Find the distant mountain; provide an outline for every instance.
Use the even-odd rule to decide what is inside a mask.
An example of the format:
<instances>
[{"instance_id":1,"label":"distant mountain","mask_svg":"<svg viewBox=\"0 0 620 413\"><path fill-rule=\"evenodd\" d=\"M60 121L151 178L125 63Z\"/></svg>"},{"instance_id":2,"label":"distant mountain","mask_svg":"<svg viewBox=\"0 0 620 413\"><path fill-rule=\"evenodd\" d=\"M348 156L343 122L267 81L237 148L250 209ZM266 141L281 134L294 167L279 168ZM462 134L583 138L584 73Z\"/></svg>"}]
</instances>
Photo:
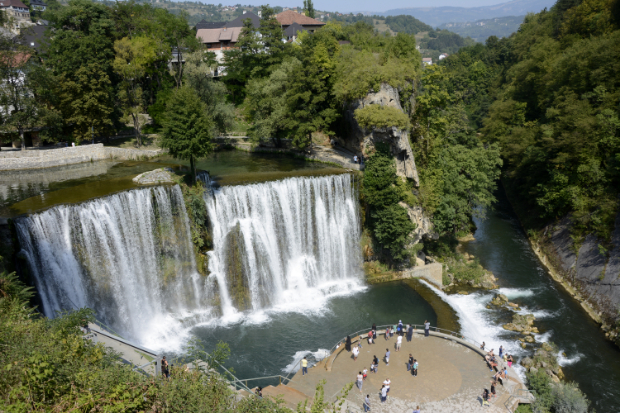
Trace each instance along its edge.
<instances>
[{"instance_id":1,"label":"distant mountain","mask_svg":"<svg viewBox=\"0 0 620 413\"><path fill-rule=\"evenodd\" d=\"M470 37L478 42L485 42L488 37L493 36L497 36L498 38L507 37L516 32L526 16L516 16L500 17L489 19L483 19L472 22L456 22L446 23L438 26L438 29L447 30L458 34L463 37Z\"/></svg>"},{"instance_id":2,"label":"distant mountain","mask_svg":"<svg viewBox=\"0 0 620 413\"><path fill-rule=\"evenodd\" d=\"M383 13L384 16L391 16L404 14L411 15L415 17L423 22L432 26L438 26L445 23L456 22L471 22L483 19L489 19L497 17L514 16L524 15L530 12L539 12L545 8L550 8L555 4L556 0L515 0L491 6L475 7L468 8L462 7L435 7L413 8L404 8L389 10Z\"/></svg>"}]
</instances>

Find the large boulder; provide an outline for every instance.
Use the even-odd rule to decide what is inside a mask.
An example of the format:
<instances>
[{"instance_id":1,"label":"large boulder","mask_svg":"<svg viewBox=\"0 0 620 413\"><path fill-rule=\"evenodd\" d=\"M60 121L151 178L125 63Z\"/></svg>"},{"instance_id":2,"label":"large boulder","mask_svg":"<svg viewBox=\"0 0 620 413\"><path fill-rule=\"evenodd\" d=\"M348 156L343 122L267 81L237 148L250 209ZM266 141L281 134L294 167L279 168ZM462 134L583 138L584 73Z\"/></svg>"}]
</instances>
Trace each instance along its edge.
<instances>
[{"instance_id":1,"label":"large boulder","mask_svg":"<svg viewBox=\"0 0 620 413\"><path fill-rule=\"evenodd\" d=\"M132 179L135 183L142 185L158 184L167 183L174 183L172 175L172 170L169 168L160 168L140 174Z\"/></svg>"}]
</instances>

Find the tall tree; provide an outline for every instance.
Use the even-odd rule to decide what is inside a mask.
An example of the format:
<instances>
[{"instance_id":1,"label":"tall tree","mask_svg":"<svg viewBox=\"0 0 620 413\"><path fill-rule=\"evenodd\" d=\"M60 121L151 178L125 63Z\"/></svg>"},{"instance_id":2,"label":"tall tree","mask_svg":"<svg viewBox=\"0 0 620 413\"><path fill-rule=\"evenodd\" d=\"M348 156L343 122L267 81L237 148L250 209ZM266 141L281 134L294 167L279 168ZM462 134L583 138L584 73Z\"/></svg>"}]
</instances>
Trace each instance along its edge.
<instances>
[{"instance_id":1,"label":"tall tree","mask_svg":"<svg viewBox=\"0 0 620 413\"><path fill-rule=\"evenodd\" d=\"M137 145L141 147L141 128L144 122L144 103L142 86L140 82L152 65L157 56L156 51L156 44L152 39L145 37L139 37L132 39L126 37L115 42L116 57L114 61L114 70L122 79L119 96L124 112L124 122L132 121Z\"/></svg>"},{"instance_id":2,"label":"tall tree","mask_svg":"<svg viewBox=\"0 0 620 413\"><path fill-rule=\"evenodd\" d=\"M193 90L186 85L173 92L167 104L165 115L164 128L160 144L162 148L167 148L170 155L178 159L189 160L193 182L196 178L196 159L207 156L213 149L211 130L212 125L207 113L207 107Z\"/></svg>"},{"instance_id":3,"label":"tall tree","mask_svg":"<svg viewBox=\"0 0 620 413\"><path fill-rule=\"evenodd\" d=\"M306 16L313 18L315 18L315 11L314 6L312 0L304 0L303 10Z\"/></svg>"}]
</instances>

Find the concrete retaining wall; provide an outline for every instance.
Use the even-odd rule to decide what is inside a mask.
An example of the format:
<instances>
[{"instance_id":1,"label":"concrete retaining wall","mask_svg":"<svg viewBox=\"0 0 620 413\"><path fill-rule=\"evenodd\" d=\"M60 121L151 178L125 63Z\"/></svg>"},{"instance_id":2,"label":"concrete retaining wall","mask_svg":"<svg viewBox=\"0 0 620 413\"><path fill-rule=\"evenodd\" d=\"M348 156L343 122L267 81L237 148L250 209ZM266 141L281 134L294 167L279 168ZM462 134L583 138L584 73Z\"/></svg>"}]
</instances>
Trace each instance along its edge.
<instances>
[{"instance_id":1,"label":"concrete retaining wall","mask_svg":"<svg viewBox=\"0 0 620 413\"><path fill-rule=\"evenodd\" d=\"M130 149L111 147L104 147L103 144L93 144L74 147L40 150L12 151L0 152L0 170L14 170L35 169L74 164L107 159L130 160L136 160L158 156L163 152L160 150L148 150Z\"/></svg>"},{"instance_id":2,"label":"concrete retaining wall","mask_svg":"<svg viewBox=\"0 0 620 413\"><path fill-rule=\"evenodd\" d=\"M437 287L441 289L443 284L442 279L442 264L438 263L431 263L423 266L419 266L413 267L402 272L400 278L423 278Z\"/></svg>"}]
</instances>

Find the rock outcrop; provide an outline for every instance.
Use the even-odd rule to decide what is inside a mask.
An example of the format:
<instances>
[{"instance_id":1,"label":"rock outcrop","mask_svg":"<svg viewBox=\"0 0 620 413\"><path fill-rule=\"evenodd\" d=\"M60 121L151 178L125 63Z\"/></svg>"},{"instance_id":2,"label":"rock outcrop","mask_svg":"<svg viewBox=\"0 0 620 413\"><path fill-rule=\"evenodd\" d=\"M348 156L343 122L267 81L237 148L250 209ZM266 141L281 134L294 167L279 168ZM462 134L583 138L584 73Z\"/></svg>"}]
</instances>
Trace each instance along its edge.
<instances>
[{"instance_id":1,"label":"rock outcrop","mask_svg":"<svg viewBox=\"0 0 620 413\"><path fill-rule=\"evenodd\" d=\"M408 215L410 219L416 226L415 230L410 234L411 244L416 244L422 240L425 235L434 236L433 230L433 226L431 221L424 213L423 209L420 207L412 207L402 201L398 203L402 207L407 210Z\"/></svg>"},{"instance_id":2,"label":"rock outcrop","mask_svg":"<svg viewBox=\"0 0 620 413\"><path fill-rule=\"evenodd\" d=\"M344 147L356 153L368 154L373 152L376 145L380 143L388 145L396 161L397 175L413 180L418 187L419 179L411 146L408 132L395 127L387 128L376 128L372 130L366 130L359 125L354 116L354 110L371 105L378 105L397 108L402 111L398 90L387 84L383 83L378 91L369 93L365 98L354 101L346 112L345 116L351 128L350 136L341 143Z\"/></svg>"},{"instance_id":3,"label":"rock outcrop","mask_svg":"<svg viewBox=\"0 0 620 413\"><path fill-rule=\"evenodd\" d=\"M167 183L174 183L172 176L172 170L169 168L162 168L150 171L140 174L133 178L133 182L142 185L158 184Z\"/></svg>"},{"instance_id":4,"label":"rock outcrop","mask_svg":"<svg viewBox=\"0 0 620 413\"><path fill-rule=\"evenodd\" d=\"M620 212L616 217L610 245L592 234L588 234L576 248L574 241L571 235L571 225L570 218L566 217L558 222L547 226L542 235L542 239L534 246L539 254L545 254L542 258L544 263L557 272L566 286L584 306L590 307L594 310L591 314L602 321L604 331L606 326L616 324L618 315L617 310L620 306ZM609 327L608 337L618 343L618 332Z\"/></svg>"}]
</instances>

